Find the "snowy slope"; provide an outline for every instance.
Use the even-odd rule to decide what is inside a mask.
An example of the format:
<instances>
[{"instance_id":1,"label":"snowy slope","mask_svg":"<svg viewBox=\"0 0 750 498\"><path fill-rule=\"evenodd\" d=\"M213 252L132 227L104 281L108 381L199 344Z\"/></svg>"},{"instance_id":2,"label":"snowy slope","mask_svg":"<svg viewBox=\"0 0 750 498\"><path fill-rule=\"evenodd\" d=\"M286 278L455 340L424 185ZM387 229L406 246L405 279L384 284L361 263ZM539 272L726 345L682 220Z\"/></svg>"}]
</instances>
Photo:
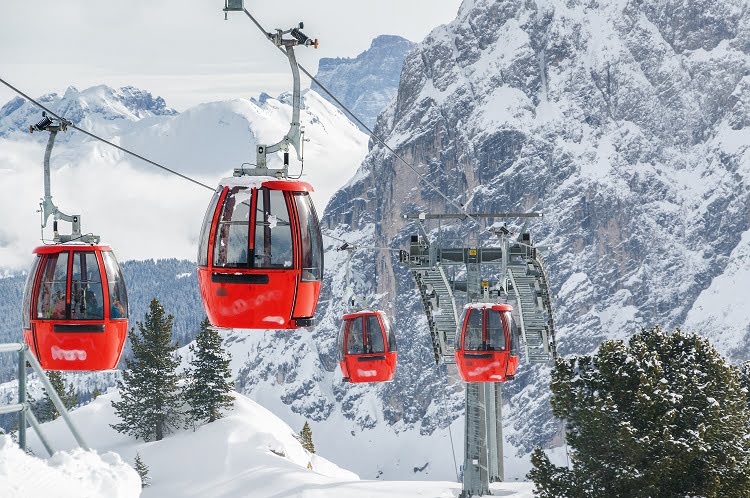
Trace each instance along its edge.
<instances>
[{"instance_id":1,"label":"snowy slope","mask_svg":"<svg viewBox=\"0 0 750 498\"><path fill-rule=\"evenodd\" d=\"M93 451L85 451L78 448L67 451L60 451L47 460L24 453L9 436L0 436L0 496L7 497L46 498L68 498L73 496L83 498L134 498L141 495L141 481L134 469L121 460L120 455L110 452L100 455Z\"/></svg>"},{"instance_id":2,"label":"snowy slope","mask_svg":"<svg viewBox=\"0 0 750 498\"><path fill-rule=\"evenodd\" d=\"M73 131L60 135L52 157L52 195L61 210L82 215L83 229L103 235L103 240L112 244L121 260L177 257L194 260L199 229L211 192L161 171ZM41 99L52 108L92 131L179 171L192 175L211 186L243 163L255 163L255 145L257 141L276 142L288 131L291 109L286 96L258 101L241 99L200 105L178 114L167 108L162 100L142 91L131 88L116 90L101 86L79 91L69 88L62 97L52 94ZM42 162L47 135L39 133L29 135L25 130L41 117L40 112L27 103L11 100L0 113L0 267L24 268L28 265L30 249L39 242L38 198L43 194ZM305 91L301 119L306 131L304 179L315 186L314 198L321 213L331 195L351 177L366 153L367 139L339 110L312 91ZM293 155L291 171L295 175L301 168Z\"/></svg>"},{"instance_id":3,"label":"snowy slope","mask_svg":"<svg viewBox=\"0 0 750 498\"><path fill-rule=\"evenodd\" d=\"M292 429L263 407L240 395L235 395L235 408L222 419L194 430L185 430L169 435L163 441L145 443L117 433L108 425L116 421L110 401L118 399L116 391L101 396L91 404L72 412L73 419L90 445L120 454L125 461L132 462L137 451L149 469L151 484L142 494L143 498L154 497L311 497L347 498L351 496L374 497L384 496L401 497L455 497L459 488L459 484L440 482L418 483L360 481L357 476L316 455L308 453L295 438ZM69 448L72 443L60 419L42 426L55 448ZM504 496L531 497L530 486L524 483L496 487L504 492ZM38 442L32 437L32 448L38 453Z\"/></svg>"}]
</instances>

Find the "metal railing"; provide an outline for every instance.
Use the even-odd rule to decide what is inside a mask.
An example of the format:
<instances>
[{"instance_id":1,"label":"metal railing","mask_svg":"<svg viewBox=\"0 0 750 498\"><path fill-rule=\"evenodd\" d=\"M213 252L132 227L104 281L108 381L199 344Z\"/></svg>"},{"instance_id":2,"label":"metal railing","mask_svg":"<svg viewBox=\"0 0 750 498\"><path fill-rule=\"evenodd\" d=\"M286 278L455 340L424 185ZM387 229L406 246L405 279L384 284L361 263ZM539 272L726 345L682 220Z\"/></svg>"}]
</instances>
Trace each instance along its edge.
<instances>
[{"instance_id":1,"label":"metal railing","mask_svg":"<svg viewBox=\"0 0 750 498\"><path fill-rule=\"evenodd\" d=\"M18 403L9 405L0 405L0 414L13 413L18 413L18 442L21 449L26 452L27 446L26 434L27 422L32 426L48 454L52 456L54 452L48 440L44 435L39 422L31 409L27 399L26 386L27 375L26 368L27 361L38 376L52 403L60 414L71 433L80 447L85 450L89 448L74 424L65 406L36 358L30 351L27 344L21 343L0 344L0 353L18 353Z\"/></svg>"}]
</instances>

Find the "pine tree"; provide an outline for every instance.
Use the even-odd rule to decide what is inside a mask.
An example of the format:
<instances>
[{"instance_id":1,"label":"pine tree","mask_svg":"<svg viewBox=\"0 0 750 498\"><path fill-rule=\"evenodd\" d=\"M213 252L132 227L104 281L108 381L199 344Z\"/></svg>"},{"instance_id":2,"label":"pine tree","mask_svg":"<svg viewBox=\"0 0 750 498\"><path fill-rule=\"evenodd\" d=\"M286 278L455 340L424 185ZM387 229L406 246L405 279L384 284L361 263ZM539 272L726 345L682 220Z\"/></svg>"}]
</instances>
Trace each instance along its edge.
<instances>
[{"instance_id":1,"label":"pine tree","mask_svg":"<svg viewBox=\"0 0 750 498\"><path fill-rule=\"evenodd\" d=\"M47 371L46 374L52 386L55 390L66 409L69 410L78 405L78 396L71 382L67 390L65 388L64 380L62 372L58 371ZM50 421L56 419L60 414L53 402L46 389L43 389L44 395L43 406L41 416L43 421Z\"/></svg>"},{"instance_id":2,"label":"pine tree","mask_svg":"<svg viewBox=\"0 0 750 498\"><path fill-rule=\"evenodd\" d=\"M315 454L315 447L313 441L311 428L308 422L306 421L299 435L298 439L301 443L302 447L311 453Z\"/></svg>"},{"instance_id":3,"label":"pine tree","mask_svg":"<svg viewBox=\"0 0 750 498\"><path fill-rule=\"evenodd\" d=\"M748 405L750 409L750 361L746 361L740 368L740 381L742 388L743 388L748 399Z\"/></svg>"},{"instance_id":4,"label":"pine tree","mask_svg":"<svg viewBox=\"0 0 750 498\"><path fill-rule=\"evenodd\" d=\"M222 417L222 410L233 406L234 398L228 393L233 389L232 376L230 366L231 356L223 349L221 335L211 325L206 317L201 324L201 330L194 344L189 348L194 357L190 362L191 368L187 373L188 381L185 391L185 398L190 406L188 413L189 418L192 423L212 422Z\"/></svg>"},{"instance_id":5,"label":"pine tree","mask_svg":"<svg viewBox=\"0 0 750 498\"><path fill-rule=\"evenodd\" d=\"M146 465L141 458L140 454L136 453L134 464L135 469L139 475L141 479L142 484L142 488L148 487L151 479L148 475L149 471L148 467Z\"/></svg>"},{"instance_id":6,"label":"pine tree","mask_svg":"<svg viewBox=\"0 0 750 498\"><path fill-rule=\"evenodd\" d=\"M102 392L97 386L91 393L91 399L92 401L99 397L102 393Z\"/></svg>"},{"instance_id":7,"label":"pine tree","mask_svg":"<svg viewBox=\"0 0 750 498\"><path fill-rule=\"evenodd\" d=\"M670 334L657 327L637 333L627 344L621 341L606 341L597 353L558 361L552 373L552 408L556 417L567 419L567 438L571 451L571 469L555 467L540 449L532 455L533 468L529 475L536 485L536 495L542 498L583 498L609 496L624 496L635 498L691 496L737 498L750 496L750 441L747 437L750 414L745 391L741 385L740 369L729 364L706 339L678 330Z\"/></svg>"},{"instance_id":8,"label":"pine tree","mask_svg":"<svg viewBox=\"0 0 750 498\"><path fill-rule=\"evenodd\" d=\"M182 399L178 385L179 377L176 370L180 360L174 356L178 345L173 343L171 334L173 315L167 315L162 305L155 297L150 304L150 311L146 313L144 323L137 322L138 333L133 329L128 333L134 358L126 360L126 368L117 384L122 398L120 402L111 402L121 422L111 426L119 432L129 434L146 441L160 440L180 424Z\"/></svg>"}]
</instances>

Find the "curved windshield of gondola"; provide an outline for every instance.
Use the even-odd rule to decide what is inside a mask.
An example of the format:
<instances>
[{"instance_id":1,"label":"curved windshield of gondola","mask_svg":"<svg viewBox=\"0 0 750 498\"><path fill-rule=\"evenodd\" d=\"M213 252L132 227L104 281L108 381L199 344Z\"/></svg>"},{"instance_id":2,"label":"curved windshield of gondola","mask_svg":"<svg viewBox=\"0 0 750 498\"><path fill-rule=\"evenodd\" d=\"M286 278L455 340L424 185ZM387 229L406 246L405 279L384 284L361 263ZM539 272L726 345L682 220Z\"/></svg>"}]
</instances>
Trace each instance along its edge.
<instances>
[{"instance_id":1,"label":"curved windshield of gondola","mask_svg":"<svg viewBox=\"0 0 750 498\"><path fill-rule=\"evenodd\" d=\"M484 349L483 338L482 321L483 309L470 308L467 312L470 314L466 325L466 329L464 335L464 348L462 349L475 351Z\"/></svg>"},{"instance_id":2,"label":"curved windshield of gondola","mask_svg":"<svg viewBox=\"0 0 750 498\"><path fill-rule=\"evenodd\" d=\"M255 218L254 249L254 268L268 268L291 269L293 265L292 233L289 212L283 191L262 188L258 190Z\"/></svg>"},{"instance_id":3,"label":"curved windshield of gondola","mask_svg":"<svg viewBox=\"0 0 750 498\"><path fill-rule=\"evenodd\" d=\"M27 277L26 284L24 289L22 310L23 308L23 317L22 321L24 329L30 329L31 308L30 308L33 291L33 287L37 272L41 256L37 255L34 260L31 268Z\"/></svg>"},{"instance_id":4,"label":"curved windshield of gondola","mask_svg":"<svg viewBox=\"0 0 750 498\"><path fill-rule=\"evenodd\" d=\"M366 319L366 353L385 353L385 346L383 332L380 322L377 315L369 315Z\"/></svg>"},{"instance_id":5,"label":"curved windshield of gondola","mask_svg":"<svg viewBox=\"0 0 750 498\"><path fill-rule=\"evenodd\" d=\"M511 347L511 354L518 355L520 334L515 320L514 320L510 311L506 311L505 314L506 326L509 330L510 339Z\"/></svg>"},{"instance_id":6,"label":"curved windshield of gondola","mask_svg":"<svg viewBox=\"0 0 750 498\"><path fill-rule=\"evenodd\" d=\"M323 269L323 248L319 222L315 209L311 201L309 194L305 192L295 192L294 195L300 226L302 265L302 270L301 281L318 281L322 279Z\"/></svg>"},{"instance_id":7,"label":"curved windshield of gondola","mask_svg":"<svg viewBox=\"0 0 750 498\"><path fill-rule=\"evenodd\" d=\"M213 265L221 267L248 267L249 228L252 194L252 190L240 187L234 187L227 194L224 201L219 219L215 240Z\"/></svg>"},{"instance_id":8,"label":"curved windshield of gondola","mask_svg":"<svg viewBox=\"0 0 750 498\"><path fill-rule=\"evenodd\" d=\"M110 303L110 319L127 319L128 315L128 302L125 282L122 271L112 251L103 251L102 256L107 277Z\"/></svg>"},{"instance_id":9,"label":"curved windshield of gondola","mask_svg":"<svg viewBox=\"0 0 750 498\"><path fill-rule=\"evenodd\" d=\"M208 247L211 230L211 226L219 199L224 187L220 186L215 193L212 198L205 214L200 234L198 254L198 266L208 266Z\"/></svg>"},{"instance_id":10,"label":"curved windshield of gondola","mask_svg":"<svg viewBox=\"0 0 750 498\"><path fill-rule=\"evenodd\" d=\"M68 252L61 252L63 253L51 254L47 257L40 283L36 310L38 319L48 319L61 320L66 318L67 267L68 265Z\"/></svg>"},{"instance_id":11,"label":"curved windshield of gondola","mask_svg":"<svg viewBox=\"0 0 750 498\"><path fill-rule=\"evenodd\" d=\"M76 320L104 320L104 314L103 291L101 274L95 251L79 251L72 253L73 257L72 274L71 279L70 318Z\"/></svg>"},{"instance_id":12,"label":"curved windshield of gondola","mask_svg":"<svg viewBox=\"0 0 750 498\"><path fill-rule=\"evenodd\" d=\"M486 309L487 331L487 350L500 351L504 351L506 348L505 326L503 322L501 312L493 309Z\"/></svg>"},{"instance_id":13,"label":"curved windshield of gondola","mask_svg":"<svg viewBox=\"0 0 750 498\"><path fill-rule=\"evenodd\" d=\"M396 352L397 348L395 330L394 330L390 320L387 315L381 315L382 320L385 328L388 339L388 348L389 352Z\"/></svg>"},{"instance_id":14,"label":"curved windshield of gondola","mask_svg":"<svg viewBox=\"0 0 750 498\"><path fill-rule=\"evenodd\" d=\"M344 338L347 325L349 321L342 321L337 339L337 353L338 361L344 361Z\"/></svg>"}]
</instances>

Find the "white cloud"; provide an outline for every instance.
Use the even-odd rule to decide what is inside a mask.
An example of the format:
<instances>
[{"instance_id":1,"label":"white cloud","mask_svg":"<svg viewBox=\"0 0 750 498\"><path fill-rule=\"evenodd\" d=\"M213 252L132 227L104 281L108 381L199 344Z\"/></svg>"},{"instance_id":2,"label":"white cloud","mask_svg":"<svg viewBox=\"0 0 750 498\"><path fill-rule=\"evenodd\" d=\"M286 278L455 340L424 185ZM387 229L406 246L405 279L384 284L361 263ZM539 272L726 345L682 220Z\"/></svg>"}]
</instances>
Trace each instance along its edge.
<instances>
[{"instance_id":1,"label":"white cloud","mask_svg":"<svg viewBox=\"0 0 750 498\"><path fill-rule=\"evenodd\" d=\"M176 257L195 259L198 234L211 192L175 176L165 174L102 143L85 140L78 134L56 145L52 158L52 196L60 210L69 214L82 214L82 230L101 235L104 242L110 243L120 260ZM264 140L278 140L286 132L291 113L290 107L272 99L261 109L244 99L200 105L178 116L156 118L134 123L120 122L125 132L114 140L146 156L213 186L243 161L254 161L255 132ZM45 141L16 134L12 140L0 138L0 267L24 268L29 265L31 250L40 240L38 202L43 193L42 163ZM334 107L314 92L309 92L305 100L308 107L302 114L310 140L305 147L305 179L317 189L313 196L320 214L331 195L353 175L367 151L367 138ZM296 172L300 166L293 160L289 170ZM69 225L61 223L61 233L69 233ZM51 239L51 227L44 234Z\"/></svg>"}]
</instances>

